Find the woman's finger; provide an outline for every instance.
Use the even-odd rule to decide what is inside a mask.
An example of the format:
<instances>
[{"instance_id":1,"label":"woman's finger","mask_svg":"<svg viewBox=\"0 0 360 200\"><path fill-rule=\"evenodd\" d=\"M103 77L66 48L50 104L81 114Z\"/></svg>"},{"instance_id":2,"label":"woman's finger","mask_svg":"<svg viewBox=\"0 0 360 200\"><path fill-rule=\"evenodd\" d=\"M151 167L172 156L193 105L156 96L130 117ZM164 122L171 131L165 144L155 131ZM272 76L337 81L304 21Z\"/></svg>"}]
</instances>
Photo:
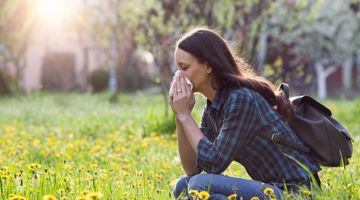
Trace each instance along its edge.
<instances>
[{"instance_id":1,"label":"woman's finger","mask_svg":"<svg viewBox=\"0 0 360 200\"><path fill-rule=\"evenodd\" d=\"M182 74L178 77L180 77L181 91L180 93L183 95L186 94L186 84L184 76Z\"/></svg>"},{"instance_id":2,"label":"woman's finger","mask_svg":"<svg viewBox=\"0 0 360 200\"><path fill-rule=\"evenodd\" d=\"M176 76L175 79L175 84L176 88L175 86L175 91L173 91L173 95L174 97L178 97L180 95L181 89L180 77L178 76Z\"/></svg>"},{"instance_id":3,"label":"woman's finger","mask_svg":"<svg viewBox=\"0 0 360 200\"><path fill-rule=\"evenodd\" d=\"M188 86L186 81L186 77L182 74L181 76L182 80L183 92L184 95L188 95L189 91L188 90Z\"/></svg>"},{"instance_id":4,"label":"woman's finger","mask_svg":"<svg viewBox=\"0 0 360 200\"><path fill-rule=\"evenodd\" d=\"M186 94L192 93L191 88L192 87L188 84L187 83L186 79L185 82Z\"/></svg>"}]
</instances>

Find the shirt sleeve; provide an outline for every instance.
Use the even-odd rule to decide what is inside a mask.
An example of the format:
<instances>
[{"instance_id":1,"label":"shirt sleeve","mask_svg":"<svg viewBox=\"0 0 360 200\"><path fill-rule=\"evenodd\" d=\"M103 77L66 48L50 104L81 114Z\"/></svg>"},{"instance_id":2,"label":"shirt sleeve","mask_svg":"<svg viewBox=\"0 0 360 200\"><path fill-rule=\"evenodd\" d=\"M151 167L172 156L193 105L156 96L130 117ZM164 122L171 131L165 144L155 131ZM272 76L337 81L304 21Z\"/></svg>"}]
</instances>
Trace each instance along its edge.
<instances>
[{"instance_id":1,"label":"shirt sleeve","mask_svg":"<svg viewBox=\"0 0 360 200\"><path fill-rule=\"evenodd\" d=\"M232 95L224 105L224 117L223 124L218 135L212 143L207 137L203 137L199 142L197 148L197 166L209 173L219 174L226 170L235 157L237 152L241 150L248 142L250 137L254 132L256 125L256 121L258 118L256 114L256 109L254 100L249 94L242 94L238 95Z\"/></svg>"},{"instance_id":2,"label":"shirt sleeve","mask_svg":"<svg viewBox=\"0 0 360 200\"><path fill-rule=\"evenodd\" d=\"M209 141L213 141L215 136L214 133L214 131L212 130L210 121L209 116L208 116L206 107L205 106L203 113L200 125L200 127L199 127L201 131L204 135ZM197 165L197 168L201 171L204 169L201 166Z\"/></svg>"},{"instance_id":3,"label":"shirt sleeve","mask_svg":"<svg viewBox=\"0 0 360 200\"><path fill-rule=\"evenodd\" d=\"M201 131L208 140L213 141L214 141L215 137L214 131L211 125L211 124L208 113L206 107L203 112L202 118L201 120L200 129Z\"/></svg>"}]
</instances>

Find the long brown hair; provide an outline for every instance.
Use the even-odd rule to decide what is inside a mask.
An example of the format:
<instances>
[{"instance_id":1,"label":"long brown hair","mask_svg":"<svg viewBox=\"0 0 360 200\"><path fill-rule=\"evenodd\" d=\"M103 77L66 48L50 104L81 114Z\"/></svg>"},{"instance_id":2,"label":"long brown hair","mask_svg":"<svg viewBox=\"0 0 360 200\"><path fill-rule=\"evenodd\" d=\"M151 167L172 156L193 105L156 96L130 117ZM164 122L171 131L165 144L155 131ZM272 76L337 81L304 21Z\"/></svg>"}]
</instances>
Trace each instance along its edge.
<instances>
[{"instance_id":1,"label":"long brown hair","mask_svg":"<svg viewBox=\"0 0 360 200\"><path fill-rule=\"evenodd\" d=\"M255 90L265 98L269 104L275 108L286 121L291 121L292 110L289 102L282 91L275 91L275 86L263 77L256 75L245 61L239 56L235 54L233 50L221 36L213 30L206 28L197 28L183 35L177 42L176 48L179 48L191 54L196 57L199 63L207 62L213 71L214 80L216 84L212 84L215 89L237 87L246 87Z\"/></svg>"}]
</instances>

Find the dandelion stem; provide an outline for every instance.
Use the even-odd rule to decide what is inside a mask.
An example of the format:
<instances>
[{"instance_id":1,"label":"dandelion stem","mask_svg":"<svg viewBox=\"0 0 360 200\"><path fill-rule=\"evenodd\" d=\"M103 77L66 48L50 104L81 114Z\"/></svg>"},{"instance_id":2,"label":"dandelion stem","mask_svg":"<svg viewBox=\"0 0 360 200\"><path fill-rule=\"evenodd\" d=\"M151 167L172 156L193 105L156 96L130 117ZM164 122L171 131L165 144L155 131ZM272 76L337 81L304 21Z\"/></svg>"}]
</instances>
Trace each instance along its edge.
<instances>
[{"instance_id":1,"label":"dandelion stem","mask_svg":"<svg viewBox=\"0 0 360 200\"><path fill-rule=\"evenodd\" d=\"M94 191L97 191L96 187L95 178L94 176L92 179L93 187Z\"/></svg>"},{"instance_id":2,"label":"dandelion stem","mask_svg":"<svg viewBox=\"0 0 360 200\"><path fill-rule=\"evenodd\" d=\"M2 179L0 177L0 185L2 198L5 199L3 189Z\"/></svg>"}]
</instances>

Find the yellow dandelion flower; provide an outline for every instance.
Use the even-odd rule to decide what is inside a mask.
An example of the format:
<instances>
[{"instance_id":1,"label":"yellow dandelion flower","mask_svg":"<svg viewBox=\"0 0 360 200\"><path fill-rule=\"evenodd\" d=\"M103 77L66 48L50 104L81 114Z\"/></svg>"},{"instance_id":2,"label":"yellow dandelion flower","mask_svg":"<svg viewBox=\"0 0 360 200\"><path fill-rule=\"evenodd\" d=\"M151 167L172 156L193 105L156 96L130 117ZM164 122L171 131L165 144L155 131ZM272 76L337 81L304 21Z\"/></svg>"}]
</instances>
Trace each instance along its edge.
<instances>
[{"instance_id":1,"label":"yellow dandelion flower","mask_svg":"<svg viewBox=\"0 0 360 200\"><path fill-rule=\"evenodd\" d=\"M32 163L34 164L29 164L28 167L30 170L34 170L42 168L41 167L41 165L40 164Z\"/></svg>"},{"instance_id":2,"label":"yellow dandelion flower","mask_svg":"<svg viewBox=\"0 0 360 200\"><path fill-rule=\"evenodd\" d=\"M203 191L199 192L198 196L200 200L208 200L210 198L210 194L206 191Z\"/></svg>"},{"instance_id":3,"label":"yellow dandelion flower","mask_svg":"<svg viewBox=\"0 0 360 200\"><path fill-rule=\"evenodd\" d=\"M61 188L56 191L59 193L64 193L66 191L62 188Z\"/></svg>"},{"instance_id":4,"label":"yellow dandelion flower","mask_svg":"<svg viewBox=\"0 0 360 200\"><path fill-rule=\"evenodd\" d=\"M88 200L87 196L83 195L79 196L75 199L78 200Z\"/></svg>"},{"instance_id":5,"label":"yellow dandelion flower","mask_svg":"<svg viewBox=\"0 0 360 200\"><path fill-rule=\"evenodd\" d=\"M13 195L13 196L8 199L11 200L26 200L26 198L22 196L18 195Z\"/></svg>"},{"instance_id":6,"label":"yellow dandelion flower","mask_svg":"<svg viewBox=\"0 0 360 200\"><path fill-rule=\"evenodd\" d=\"M193 197L195 197L200 193L196 190L191 190L193 189L189 190L189 195Z\"/></svg>"},{"instance_id":7,"label":"yellow dandelion flower","mask_svg":"<svg viewBox=\"0 0 360 200\"><path fill-rule=\"evenodd\" d=\"M163 180L163 176L158 174L155 176L157 180Z\"/></svg>"},{"instance_id":8,"label":"yellow dandelion flower","mask_svg":"<svg viewBox=\"0 0 360 200\"><path fill-rule=\"evenodd\" d=\"M237 196L238 195L234 193L234 194L229 195L228 198L230 200L236 200Z\"/></svg>"},{"instance_id":9,"label":"yellow dandelion flower","mask_svg":"<svg viewBox=\"0 0 360 200\"><path fill-rule=\"evenodd\" d=\"M92 163L94 164L91 164L90 168L94 169L98 168L98 165L96 163Z\"/></svg>"},{"instance_id":10,"label":"yellow dandelion flower","mask_svg":"<svg viewBox=\"0 0 360 200\"><path fill-rule=\"evenodd\" d=\"M8 168L9 167L5 166L1 168L1 171L6 171L4 172L8 171Z\"/></svg>"},{"instance_id":11,"label":"yellow dandelion flower","mask_svg":"<svg viewBox=\"0 0 360 200\"><path fill-rule=\"evenodd\" d=\"M43 200L56 200L56 197L52 195L45 195L43 198Z\"/></svg>"},{"instance_id":12,"label":"yellow dandelion flower","mask_svg":"<svg viewBox=\"0 0 360 200\"><path fill-rule=\"evenodd\" d=\"M88 181L92 181L96 178L94 176L90 175L87 176Z\"/></svg>"},{"instance_id":13,"label":"yellow dandelion flower","mask_svg":"<svg viewBox=\"0 0 360 200\"><path fill-rule=\"evenodd\" d=\"M276 196L273 194L270 195L270 200L277 200Z\"/></svg>"},{"instance_id":14,"label":"yellow dandelion flower","mask_svg":"<svg viewBox=\"0 0 360 200\"><path fill-rule=\"evenodd\" d=\"M33 145L36 146L37 146L42 142L38 139L34 139L33 141Z\"/></svg>"},{"instance_id":15,"label":"yellow dandelion flower","mask_svg":"<svg viewBox=\"0 0 360 200\"><path fill-rule=\"evenodd\" d=\"M9 179L10 177L6 175L3 175L2 174L1 179L5 181Z\"/></svg>"},{"instance_id":16,"label":"yellow dandelion flower","mask_svg":"<svg viewBox=\"0 0 360 200\"><path fill-rule=\"evenodd\" d=\"M70 170L68 169L72 169L72 165L70 164L64 164L63 168L64 166L64 169Z\"/></svg>"},{"instance_id":17,"label":"yellow dandelion flower","mask_svg":"<svg viewBox=\"0 0 360 200\"><path fill-rule=\"evenodd\" d=\"M251 198L249 199L251 200L260 200L260 198L256 196L255 196Z\"/></svg>"},{"instance_id":18,"label":"yellow dandelion flower","mask_svg":"<svg viewBox=\"0 0 360 200\"><path fill-rule=\"evenodd\" d=\"M100 179L105 179L107 176L107 174L105 173L101 173L99 176Z\"/></svg>"},{"instance_id":19,"label":"yellow dandelion flower","mask_svg":"<svg viewBox=\"0 0 360 200\"><path fill-rule=\"evenodd\" d=\"M88 190L84 190L80 193L83 195L87 195L89 193Z\"/></svg>"},{"instance_id":20,"label":"yellow dandelion flower","mask_svg":"<svg viewBox=\"0 0 360 200\"><path fill-rule=\"evenodd\" d=\"M306 189L306 190L303 191L303 194L307 197L309 197L311 195L311 191Z\"/></svg>"},{"instance_id":21,"label":"yellow dandelion flower","mask_svg":"<svg viewBox=\"0 0 360 200\"><path fill-rule=\"evenodd\" d=\"M265 195L269 195L274 194L274 190L271 188L265 188L263 192L264 192Z\"/></svg>"},{"instance_id":22,"label":"yellow dandelion flower","mask_svg":"<svg viewBox=\"0 0 360 200\"><path fill-rule=\"evenodd\" d=\"M15 179L17 177L21 177L22 175L22 173L20 172L16 172L15 175Z\"/></svg>"},{"instance_id":23,"label":"yellow dandelion flower","mask_svg":"<svg viewBox=\"0 0 360 200\"><path fill-rule=\"evenodd\" d=\"M102 197L102 193L100 192L92 192L87 195L88 199L93 200L98 200Z\"/></svg>"}]
</instances>

